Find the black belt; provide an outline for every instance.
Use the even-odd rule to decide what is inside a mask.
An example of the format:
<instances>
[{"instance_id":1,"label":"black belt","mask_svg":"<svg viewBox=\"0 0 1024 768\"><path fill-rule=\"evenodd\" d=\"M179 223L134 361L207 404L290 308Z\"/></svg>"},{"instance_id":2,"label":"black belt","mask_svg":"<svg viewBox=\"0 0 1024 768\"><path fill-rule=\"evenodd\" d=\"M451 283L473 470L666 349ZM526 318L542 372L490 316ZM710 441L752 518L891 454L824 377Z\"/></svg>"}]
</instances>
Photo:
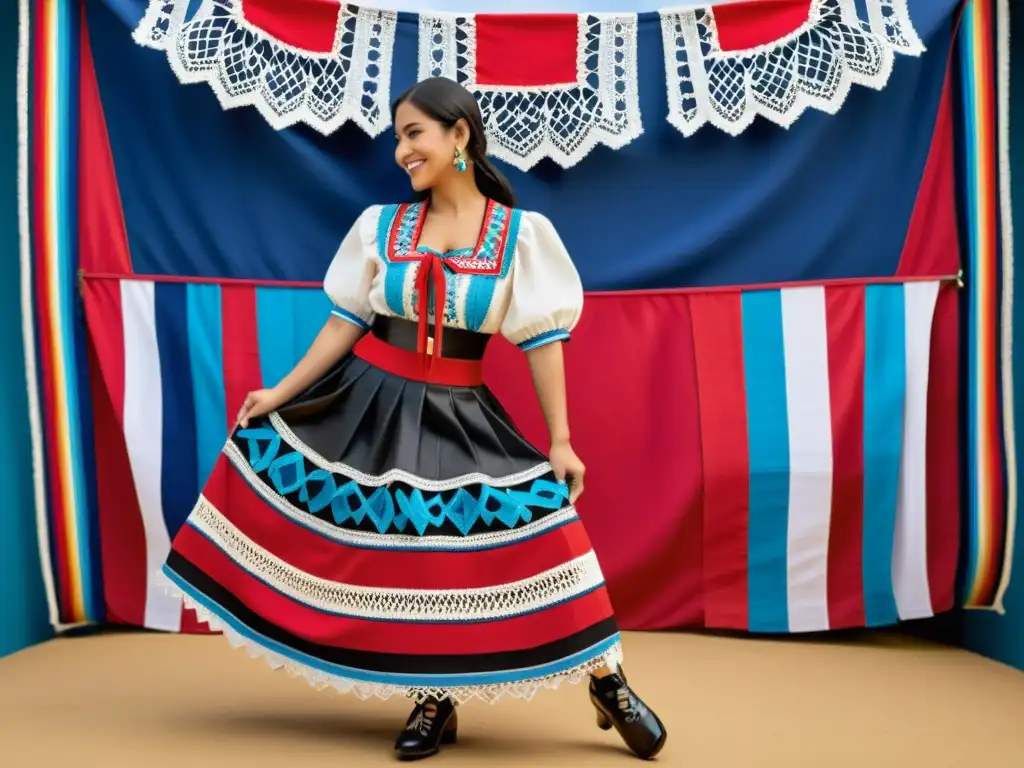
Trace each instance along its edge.
<instances>
[{"instance_id":1,"label":"black belt","mask_svg":"<svg viewBox=\"0 0 1024 768\"><path fill-rule=\"evenodd\" d=\"M491 335L455 328L445 327L443 334L443 354L445 358L468 360L482 360ZM384 316L376 316L371 329L374 336L388 344L407 351L416 351L418 340L418 325L410 321Z\"/></svg>"}]
</instances>

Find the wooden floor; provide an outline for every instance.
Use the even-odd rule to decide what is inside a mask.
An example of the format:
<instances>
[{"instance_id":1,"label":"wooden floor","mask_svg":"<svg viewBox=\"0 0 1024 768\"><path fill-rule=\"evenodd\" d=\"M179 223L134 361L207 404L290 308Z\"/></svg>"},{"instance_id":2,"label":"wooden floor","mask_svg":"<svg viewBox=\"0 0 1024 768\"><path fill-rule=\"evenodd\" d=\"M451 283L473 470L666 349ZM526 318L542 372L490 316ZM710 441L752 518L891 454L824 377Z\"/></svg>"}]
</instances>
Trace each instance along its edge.
<instances>
[{"instance_id":1,"label":"wooden floor","mask_svg":"<svg viewBox=\"0 0 1024 768\"><path fill-rule=\"evenodd\" d=\"M637 690L666 721L670 737L657 765L707 768L888 768L1004 768L1024 768L1024 674L960 650L887 635L869 635L853 640L755 640L684 634L634 634L626 636L626 668ZM255 768L357 768L395 764L390 747L410 705L404 700L366 703L328 691L317 691L234 650L221 638L132 633L57 640L0 660L0 764L6 768L58 768L62 766L102 766L106 768L202 768L215 766ZM459 744L429 761L428 765L566 767L638 765L611 735L597 730L582 687L540 692L533 702L508 701L492 706L471 703L462 710Z\"/></svg>"}]
</instances>

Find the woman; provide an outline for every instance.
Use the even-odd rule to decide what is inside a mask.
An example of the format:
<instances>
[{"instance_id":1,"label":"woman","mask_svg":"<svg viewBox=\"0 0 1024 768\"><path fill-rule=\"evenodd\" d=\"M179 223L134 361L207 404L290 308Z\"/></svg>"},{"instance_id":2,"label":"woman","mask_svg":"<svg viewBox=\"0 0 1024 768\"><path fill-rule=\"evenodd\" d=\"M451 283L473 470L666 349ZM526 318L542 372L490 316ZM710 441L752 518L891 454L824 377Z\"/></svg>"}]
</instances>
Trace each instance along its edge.
<instances>
[{"instance_id":1,"label":"woman","mask_svg":"<svg viewBox=\"0 0 1024 768\"><path fill-rule=\"evenodd\" d=\"M635 755L650 759L667 738L661 722L630 689L619 667L619 634L598 563L573 506L584 489L584 466L572 449L568 428L562 350L581 314L583 295L579 276L552 225L539 214L516 210L510 185L487 159L482 118L472 94L447 78L422 81L397 99L392 115L397 134L396 162L409 176L418 203L368 208L345 237L324 279L335 309L302 361L275 387L249 393L212 477L175 543L163 570L204 621L311 682L368 697L405 694L417 701L395 747L401 760L427 757L456 740L457 704L473 698L529 697L539 689L590 677L589 691L601 729L616 728ZM482 381L481 362L488 339L497 332L525 350L552 442L547 458L524 439Z\"/></svg>"}]
</instances>

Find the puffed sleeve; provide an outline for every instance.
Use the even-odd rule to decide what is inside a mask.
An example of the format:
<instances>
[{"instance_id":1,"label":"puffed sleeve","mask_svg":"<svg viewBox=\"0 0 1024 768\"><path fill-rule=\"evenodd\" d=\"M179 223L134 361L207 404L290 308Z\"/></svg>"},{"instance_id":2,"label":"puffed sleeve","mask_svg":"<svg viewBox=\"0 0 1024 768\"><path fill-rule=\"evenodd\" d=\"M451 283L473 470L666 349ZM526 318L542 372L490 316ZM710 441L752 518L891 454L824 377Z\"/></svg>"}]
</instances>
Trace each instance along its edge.
<instances>
[{"instance_id":1,"label":"puffed sleeve","mask_svg":"<svg viewBox=\"0 0 1024 768\"><path fill-rule=\"evenodd\" d=\"M539 213L523 212L517 246L512 267L512 294L508 310L501 327L502 336L526 351L557 341L567 342L581 315L583 306L583 289L579 275L566 249L551 222Z\"/></svg>"},{"instance_id":2,"label":"puffed sleeve","mask_svg":"<svg viewBox=\"0 0 1024 768\"><path fill-rule=\"evenodd\" d=\"M376 230L381 206L374 206L365 210L353 225L341 243L331 263L324 279L324 289L334 306L331 313L368 331L373 319L373 311L370 303L369 296L376 269L373 257L376 250Z\"/></svg>"}]
</instances>

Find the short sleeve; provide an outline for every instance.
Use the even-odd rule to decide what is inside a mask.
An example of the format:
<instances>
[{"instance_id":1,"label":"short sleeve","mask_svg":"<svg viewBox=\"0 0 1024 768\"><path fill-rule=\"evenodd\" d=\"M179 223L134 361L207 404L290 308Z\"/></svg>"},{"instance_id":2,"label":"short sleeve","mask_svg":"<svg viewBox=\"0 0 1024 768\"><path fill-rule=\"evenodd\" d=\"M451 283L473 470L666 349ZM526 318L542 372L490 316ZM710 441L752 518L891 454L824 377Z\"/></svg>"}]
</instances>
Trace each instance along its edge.
<instances>
[{"instance_id":1,"label":"short sleeve","mask_svg":"<svg viewBox=\"0 0 1024 768\"><path fill-rule=\"evenodd\" d=\"M557 341L567 342L581 315L583 306L583 290L579 275L555 228L547 218L538 213L523 212L512 270L512 287L510 303L501 327L502 336L526 351Z\"/></svg>"},{"instance_id":2,"label":"short sleeve","mask_svg":"<svg viewBox=\"0 0 1024 768\"><path fill-rule=\"evenodd\" d=\"M374 318L369 296L376 269L373 257L376 247L376 228L381 206L374 206L365 210L353 225L341 243L331 263L324 279L324 289L334 306L332 314L368 330Z\"/></svg>"}]
</instances>

